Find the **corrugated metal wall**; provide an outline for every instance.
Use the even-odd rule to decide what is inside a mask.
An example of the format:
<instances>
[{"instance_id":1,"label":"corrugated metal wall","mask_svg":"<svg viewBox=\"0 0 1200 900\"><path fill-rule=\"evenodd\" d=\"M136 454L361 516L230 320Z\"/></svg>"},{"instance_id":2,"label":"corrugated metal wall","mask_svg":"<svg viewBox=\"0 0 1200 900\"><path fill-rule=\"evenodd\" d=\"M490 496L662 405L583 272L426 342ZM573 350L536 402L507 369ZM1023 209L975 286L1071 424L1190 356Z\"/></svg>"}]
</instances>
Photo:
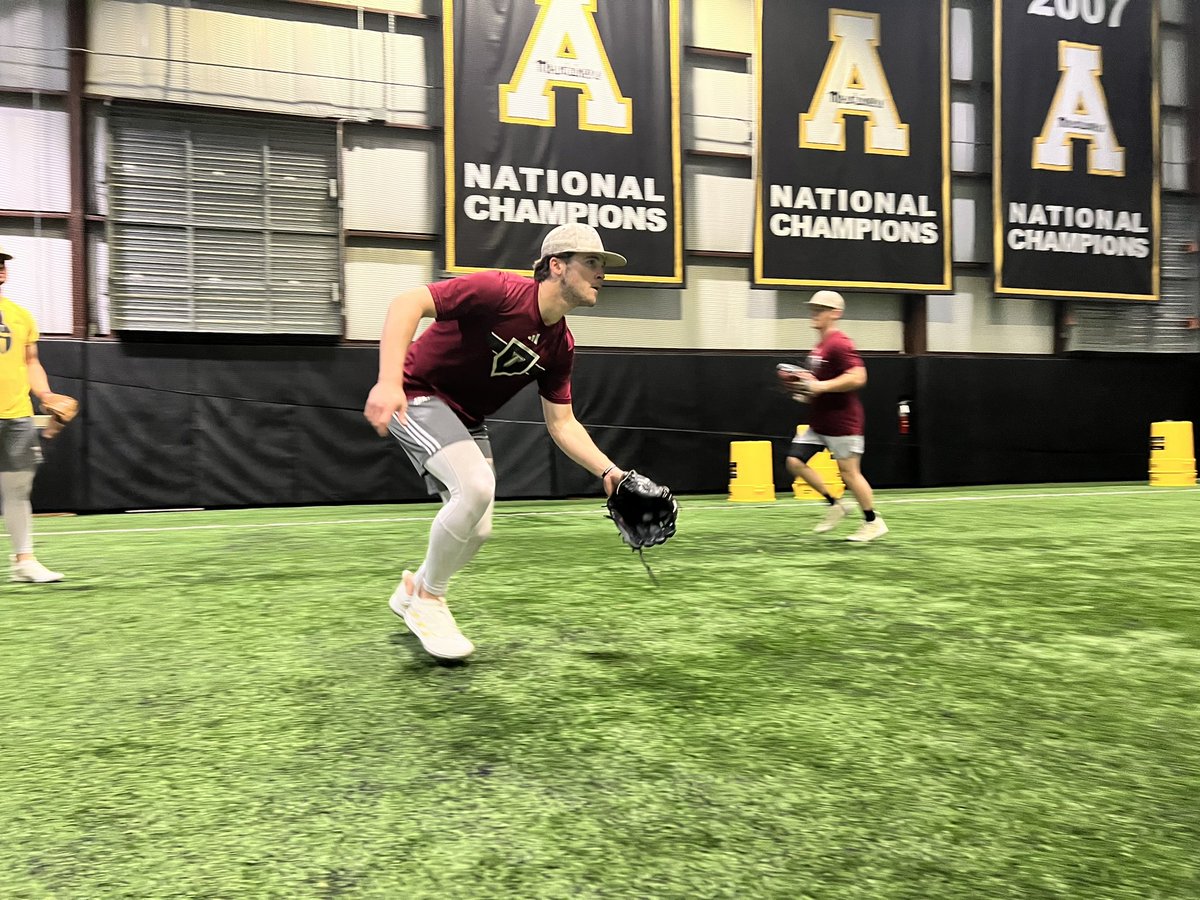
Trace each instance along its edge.
<instances>
[{"instance_id":1,"label":"corrugated metal wall","mask_svg":"<svg viewBox=\"0 0 1200 900\"><path fill-rule=\"evenodd\" d=\"M110 295L112 328L147 331L314 334L342 335L342 321L338 290L340 224L336 198L336 133L332 123L229 116L208 111L115 106L110 115L109 215Z\"/></svg>"}]
</instances>

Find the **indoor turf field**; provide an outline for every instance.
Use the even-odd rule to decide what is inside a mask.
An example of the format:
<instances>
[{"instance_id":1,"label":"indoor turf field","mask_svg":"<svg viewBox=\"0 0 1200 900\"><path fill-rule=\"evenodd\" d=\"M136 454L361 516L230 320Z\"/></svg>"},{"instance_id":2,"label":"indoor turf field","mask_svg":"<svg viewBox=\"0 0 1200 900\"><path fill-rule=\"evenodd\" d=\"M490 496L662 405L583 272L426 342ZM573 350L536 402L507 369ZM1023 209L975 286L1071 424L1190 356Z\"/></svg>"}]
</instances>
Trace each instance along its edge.
<instances>
[{"instance_id":1,"label":"indoor turf field","mask_svg":"<svg viewBox=\"0 0 1200 900\"><path fill-rule=\"evenodd\" d=\"M209 511L37 519L39 558L69 576L62 585L0 585L0 824L0 897L754 898L1197 898L1200 881L1200 491L1117 484L879 492L879 508L892 532L869 546L845 543L853 518L830 537L810 534L821 507L782 496L775 504L729 504L719 497L683 498L677 538L647 553L660 585L620 543L598 500L499 503L493 540L452 586L451 606L478 653L464 666L433 663L386 606L401 569L418 563L434 505Z\"/></svg>"}]
</instances>

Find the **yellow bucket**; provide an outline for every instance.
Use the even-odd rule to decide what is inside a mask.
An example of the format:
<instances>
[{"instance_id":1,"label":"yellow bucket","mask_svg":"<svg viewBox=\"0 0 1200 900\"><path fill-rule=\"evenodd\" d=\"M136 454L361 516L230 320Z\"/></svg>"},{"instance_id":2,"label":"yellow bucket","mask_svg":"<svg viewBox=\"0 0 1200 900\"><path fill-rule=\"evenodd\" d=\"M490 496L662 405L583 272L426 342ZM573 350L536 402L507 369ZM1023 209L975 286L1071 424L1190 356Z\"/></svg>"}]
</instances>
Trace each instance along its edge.
<instances>
[{"instance_id":1,"label":"yellow bucket","mask_svg":"<svg viewBox=\"0 0 1200 900\"><path fill-rule=\"evenodd\" d=\"M1196 484L1197 476L1194 453L1193 428L1191 421L1165 421L1152 423L1151 430L1149 472L1149 483L1153 486L1191 486Z\"/></svg>"},{"instance_id":2,"label":"yellow bucket","mask_svg":"<svg viewBox=\"0 0 1200 900\"><path fill-rule=\"evenodd\" d=\"M770 441L735 441L731 443L730 460L730 479L729 500L736 502L755 502L772 501L776 500L772 469L772 446Z\"/></svg>"},{"instance_id":3,"label":"yellow bucket","mask_svg":"<svg viewBox=\"0 0 1200 900\"><path fill-rule=\"evenodd\" d=\"M823 449L808 461L808 465L820 475L831 495L836 498L840 498L845 492L845 486L841 478L840 471L835 460L831 456L827 449ZM793 483L793 492L795 499L802 500L824 499L801 478L796 478ZM797 430L797 437L807 431L808 425L798 425Z\"/></svg>"}]
</instances>

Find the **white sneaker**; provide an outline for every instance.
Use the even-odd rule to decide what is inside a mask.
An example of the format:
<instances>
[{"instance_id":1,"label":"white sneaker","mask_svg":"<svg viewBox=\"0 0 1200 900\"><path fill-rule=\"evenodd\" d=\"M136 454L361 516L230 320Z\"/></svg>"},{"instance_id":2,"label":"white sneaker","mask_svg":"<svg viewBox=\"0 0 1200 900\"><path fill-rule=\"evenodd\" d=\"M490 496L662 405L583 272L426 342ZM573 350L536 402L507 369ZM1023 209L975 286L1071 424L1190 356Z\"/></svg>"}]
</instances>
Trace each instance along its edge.
<instances>
[{"instance_id":1,"label":"white sneaker","mask_svg":"<svg viewBox=\"0 0 1200 900\"><path fill-rule=\"evenodd\" d=\"M846 508L839 501L829 505L824 517L813 529L814 533L825 533L832 530L844 519L847 514Z\"/></svg>"},{"instance_id":2,"label":"white sneaker","mask_svg":"<svg viewBox=\"0 0 1200 900\"><path fill-rule=\"evenodd\" d=\"M10 582L39 583L49 583L62 581L64 577L62 573L51 571L35 559L30 559L19 561L12 557L10 576Z\"/></svg>"},{"instance_id":3,"label":"white sneaker","mask_svg":"<svg viewBox=\"0 0 1200 900\"><path fill-rule=\"evenodd\" d=\"M882 518L877 515L872 522L864 522L854 533L847 537L847 541L864 543L872 541L886 534L889 530Z\"/></svg>"},{"instance_id":4,"label":"white sneaker","mask_svg":"<svg viewBox=\"0 0 1200 900\"><path fill-rule=\"evenodd\" d=\"M474 646L460 631L446 603L443 598L430 599L414 595L413 573L405 570L401 581L389 602L390 609L403 619L410 630L421 642L426 652L439 659L455 660L466 658L474 651Z\"/></svg>"}]
</instances>

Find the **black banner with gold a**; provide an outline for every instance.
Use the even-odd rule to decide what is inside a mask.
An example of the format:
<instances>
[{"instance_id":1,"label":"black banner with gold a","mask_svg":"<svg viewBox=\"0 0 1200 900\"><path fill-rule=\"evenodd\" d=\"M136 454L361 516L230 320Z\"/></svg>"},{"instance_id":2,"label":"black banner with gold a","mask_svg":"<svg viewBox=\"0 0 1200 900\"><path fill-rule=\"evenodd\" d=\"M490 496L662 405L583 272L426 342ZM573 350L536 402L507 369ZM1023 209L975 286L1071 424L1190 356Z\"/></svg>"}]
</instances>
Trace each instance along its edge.
<instances>
[{"instance_id":1,"label":"black banner with gold a","mask_svg":"<svg viewBox=\"0 0 1200 900\"><path fill-rule=\"evenodd\" d=\"M447 270L458 273L492 268L530 272L544 236L555 225L577 221L597 227L607 248L628 257L628 266L608 273L609 281L675 285L684 282L679 109L679 0L444 0Z\"/></svg>"},{"instance_id":2,"label":"black banner with gold a","mask_svg":"<svg viewBox=\"0 0 1200 900\"><path fill-rule=\"evenodd\" d=\"M1152 0L995 0L995 170L994 175L995 291L999 295L1152 301L1158 299L1160 230L1156 8Z\"/></svg>"},{"instance_id":3,"label":"black banner with gold a","mask_svg":"<svg viewBox=\"0 0 1200 900\"><path fill-rule=\"evenodd\" d=\"M758 164L753 283L760 286L840 287L870 291L947 292L951 287L950 183L948 141L948 0L758 0Z\"/></svg>"}]
</instances>

